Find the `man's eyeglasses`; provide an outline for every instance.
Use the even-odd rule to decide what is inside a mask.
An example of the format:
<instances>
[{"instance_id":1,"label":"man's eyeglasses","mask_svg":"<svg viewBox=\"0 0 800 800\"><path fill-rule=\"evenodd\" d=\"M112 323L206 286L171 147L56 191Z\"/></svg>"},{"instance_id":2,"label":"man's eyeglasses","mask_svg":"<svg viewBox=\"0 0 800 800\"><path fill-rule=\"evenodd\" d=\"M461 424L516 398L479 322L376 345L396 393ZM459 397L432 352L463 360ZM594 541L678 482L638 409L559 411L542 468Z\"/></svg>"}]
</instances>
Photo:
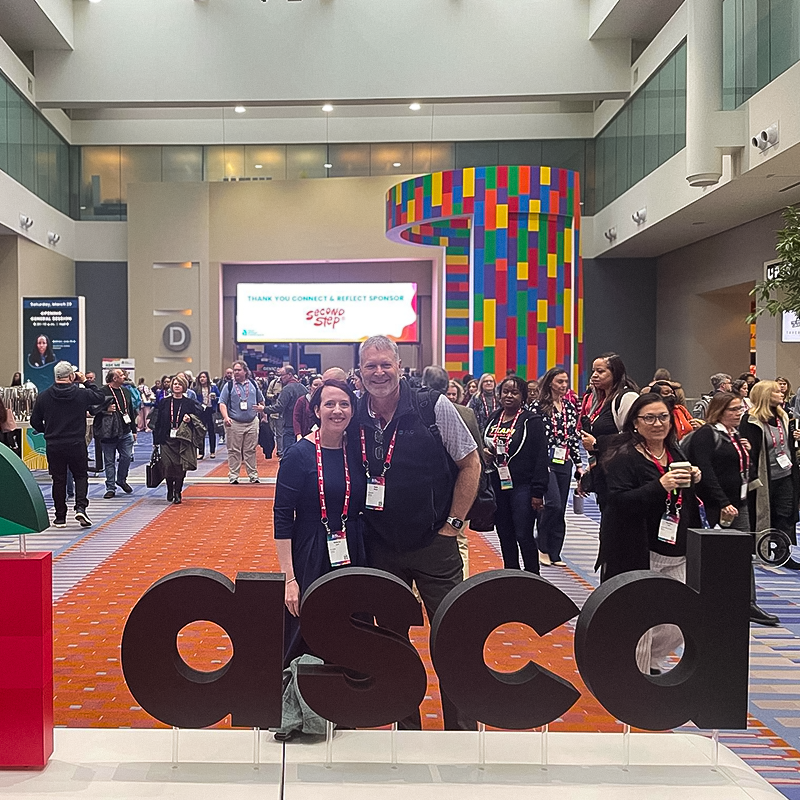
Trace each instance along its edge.
<instances>
[{"instance_id":1,"label":"man's eyeglasses","mask_svg":"<svg viewBox=\"0 0 800 800\"><path fill-rule=\"evenodd\" d=\"M648 425L653 425L657 423L666 424L670 421L670 414L667 412L659 414L647 414L636 417Z\"/></svg>"}]
</instances>

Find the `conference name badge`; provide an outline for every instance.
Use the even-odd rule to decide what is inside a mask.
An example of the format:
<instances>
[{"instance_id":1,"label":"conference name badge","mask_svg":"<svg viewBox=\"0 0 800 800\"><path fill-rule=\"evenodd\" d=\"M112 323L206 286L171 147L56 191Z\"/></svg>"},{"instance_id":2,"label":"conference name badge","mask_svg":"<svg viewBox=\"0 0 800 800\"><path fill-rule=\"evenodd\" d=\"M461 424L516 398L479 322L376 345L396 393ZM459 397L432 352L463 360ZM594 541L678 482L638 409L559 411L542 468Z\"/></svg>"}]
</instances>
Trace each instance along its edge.
<instances>
[{"instance_id":1,"label":"conference name badge","mask_svg":"<svg viewBox=\"0 0 800 800\"><path fill-rule=\"evenodd\" d=\"M566 460L567 456L567 448L562 446L555 446L553 449L552 458L552 462L559 464L564 464Z\"/></svg>"},{"instance_id":2,"label":"conference name badge","mask_svg":"<svg viewBox=\"0 0 800 800\"><path fill-rule=\"evenodd\" d=\"M176 438L177 436L178 430L174 428L170 430L170 438Z\"/></svg>"},{"instance_id":3,"label":"conference name badge","mask_svg":"<svg viewBox=\"0 0 800 800\"><path fill-rule=\"evenodd\" d=\"M336 567L349 565L351 561L347 544L346 531L329 531L327 534L327 544L329 559L332 567Z\"/></svg>"},{"instance_id":4,"label":"conference name badge","mask_svg":"<svg viewBox=\"0 0 800 800\"><path fill-rule=\"evenodd\" d=\"M784 452L782 452L777 455L777 462L779 466L783 469L788 469L792 467L792 462L789 456Z\"/></svg>"},{"instance_id":5,"label":"conference name badge","mask_svg":"<svg viewBox=\"0 0 800 800\"><path fill-rule=\"evenodd\" d=\"M385 479L382 477L370 477L367 482L366 495L366 508L372 510L380 511L384 510L385 492Z\"/></svg>"},{"instance_id":6,"label":"conference name badge","mask_svg":"<svg viewBox=\"0 0 800 800\"><path fill-rule=\"evenodd\" d=\"M498 477L499 475L502 490L513 489L513 484L508 464L503 465L498 466Z\"/></svg>"},{"instance_id":7,"label":"conference name badge","mask_svg":"<svg viewBox=\"0 0 800 800\"><path fill-rule=\"evenodd\" d=\"M128 413L124 413L122 416L123 421L126 425L130 425L131 423L131 419Z\"/></svg>"},{"instance_id":8,"label":"conference name badge","mask_svg":"<svg viewBox=\"0 0 800 800\"><path fill-rule=\"evenodd\" d=\"M665 514L660 521L658 536L658 540L670 544L676 544L677 540L678 527L679 519L677 515L671 514Z\"/></svg>"},{"instance_id":9,"label":"conference name badge","mask_svg":"<svg viewBox=\"0 0 800 800\"><path fill-rule=\"evenodd\" d=\"M245 411L249 410L248 409L248 402L243 400L239 403L240 410Z\"/></svg>"}]
</instances>

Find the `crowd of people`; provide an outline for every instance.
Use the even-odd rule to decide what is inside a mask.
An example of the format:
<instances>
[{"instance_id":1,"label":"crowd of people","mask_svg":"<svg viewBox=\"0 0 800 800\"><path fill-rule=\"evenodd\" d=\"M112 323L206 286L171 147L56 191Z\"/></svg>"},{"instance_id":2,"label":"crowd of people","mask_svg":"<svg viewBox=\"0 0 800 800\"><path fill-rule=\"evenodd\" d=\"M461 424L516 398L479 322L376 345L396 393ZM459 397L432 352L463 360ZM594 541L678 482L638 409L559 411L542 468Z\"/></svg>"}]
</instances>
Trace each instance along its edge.
<instances>
[{"instance_id":1,"label":"crowd of people","mask_svg":"<svg viewBox=\"0 0 800 800\"><path fill-rule=\"evenodd\" d=\"M445 596L469 574L467 525L490 504L504 568L530 571L562 567L567 505L574 479L576 497L595 495L601 516L597 565L602 580L633 570L653 570L685 582L688 527L726 527L745 532L778 529L795 545L800 485L798 454L800 403L787 379L761 380L747 372L735 381L724 372L710 376L711 388L689 410L682 386L662 369L640 390L617 353L603 353L592 362L588 387L579 398L566 370L556 366L534 381L513 374L449 375L441 366L428 366L420 377L402 368L396 343L376 335L360 344L358 369L299 373L289 364L262 378L253 375L244 361L235 361L220 379L183 372L148 387L142 379L135 387L121 369L109 370L102 388L64 361L54 365L55 385L38 396L30 425L44 433L52 477L56 527L65 524L68 475L74 478L76 520L88 526L86 417L105 464L106 498L133 491L127 480L133 437L149 426L163 463L169 503L181 503L185 476L207 452L214 459L218 435L226 441L229 481L258 483L256 446L280 458L274 502L274 528L281 568L286 574L286 664L308 653L297 621L302 594L317 578L343 565L368 566L388 571L414 588L431 619ZM675 626L659 626L640 641L636 660L644 673L658 674L681 641ZM451 730L475 727L443 696L445 726ZM751 578L751 622L777 626L779 619L757 606L755 579ZM11 424L0 406L0 427ZM418 727L418 717L403 723ZM800 568L792 558L786 567Z\"/></svg>"}]
</instances>

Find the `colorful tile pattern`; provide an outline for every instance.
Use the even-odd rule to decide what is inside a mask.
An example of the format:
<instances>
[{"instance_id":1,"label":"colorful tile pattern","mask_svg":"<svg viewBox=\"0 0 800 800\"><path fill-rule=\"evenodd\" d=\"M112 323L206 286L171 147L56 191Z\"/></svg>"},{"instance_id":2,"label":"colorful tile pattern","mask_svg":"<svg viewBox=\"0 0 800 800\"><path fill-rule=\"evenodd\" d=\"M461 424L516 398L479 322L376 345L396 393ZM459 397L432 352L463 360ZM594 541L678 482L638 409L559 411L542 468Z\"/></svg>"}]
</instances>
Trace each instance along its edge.
<instances>
[{"instance_id":1,"label":"colorful tile pattern","mask_svg":"<svg viewBox=\"0 0 800 800\"><path fill-rule=\"evenodd\" d=\"M580 198L578 173L570 170L527 166L468 167L415 177L390 188L386 200L386 235L395 241L444 248L444 367L453 374L489 372L500 376L511 370L527 378L538 377L555 364L567 368L575 385L582 356L582 264L580 254Z\"/></svg>"}]
</instances>

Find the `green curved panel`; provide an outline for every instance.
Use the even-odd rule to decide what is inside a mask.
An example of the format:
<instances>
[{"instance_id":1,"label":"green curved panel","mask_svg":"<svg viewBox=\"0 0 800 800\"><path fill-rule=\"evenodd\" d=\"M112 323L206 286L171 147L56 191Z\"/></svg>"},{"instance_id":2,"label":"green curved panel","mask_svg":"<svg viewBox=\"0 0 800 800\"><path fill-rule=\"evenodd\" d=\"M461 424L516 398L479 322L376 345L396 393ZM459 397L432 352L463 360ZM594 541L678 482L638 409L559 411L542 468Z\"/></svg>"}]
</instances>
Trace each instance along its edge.
<instances>
[{"instance_id":1,"label":"green curved panel","mask_svg":"<svg viewBox=\"0 0 800 800\"><path fill-rule=\"evenodd\" d=\"M0 444L0 536L26 534L42 532L49 527L50 522L42 493L32 474L21 459L14 452L4 445Z\"/></svg>"}]
</instances>

